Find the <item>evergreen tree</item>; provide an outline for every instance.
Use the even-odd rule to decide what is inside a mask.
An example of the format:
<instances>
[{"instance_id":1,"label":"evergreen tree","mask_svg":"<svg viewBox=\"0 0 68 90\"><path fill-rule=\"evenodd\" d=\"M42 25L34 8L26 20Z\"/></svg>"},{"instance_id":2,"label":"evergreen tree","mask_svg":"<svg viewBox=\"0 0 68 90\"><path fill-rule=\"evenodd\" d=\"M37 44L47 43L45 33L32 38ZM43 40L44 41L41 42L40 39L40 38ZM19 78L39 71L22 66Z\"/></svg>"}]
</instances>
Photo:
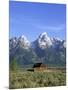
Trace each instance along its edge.
<instances>
[{"instance_id":1,"label":"evergreen tree","mask_svg":"<svg viewBox=\"0 0 68 90\"><path fill-rule=\"evenodd\" d=\"M17 69L17 62L15 57L11 62L10 67L11 70L16 71Z\"/></svg>"}]
</instances>

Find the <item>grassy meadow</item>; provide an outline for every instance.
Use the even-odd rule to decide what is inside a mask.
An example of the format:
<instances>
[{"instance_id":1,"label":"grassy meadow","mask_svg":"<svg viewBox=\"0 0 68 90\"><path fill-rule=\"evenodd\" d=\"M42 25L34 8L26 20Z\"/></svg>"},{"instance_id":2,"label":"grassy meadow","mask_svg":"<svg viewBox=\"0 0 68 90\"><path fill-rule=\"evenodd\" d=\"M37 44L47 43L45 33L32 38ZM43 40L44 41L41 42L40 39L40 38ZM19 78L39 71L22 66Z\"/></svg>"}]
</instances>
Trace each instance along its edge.
<instances>
[{"instance_id":1,"label":"grassy meadow","mask_svg":"<svg viewBox=\"0 0 68 90\"><path fill-rule=\"evenodd\" d=\"M9 87L10 89L23 88L29 88L44 87L58 86L62 86L66 85L66 75L65 71L60 70L50 71L52 72L47 71L43 72L44 71L36 71L36 72L24 70L18 70L14 71L10 71L9 75L10 73L9 81L10 79L9 83Z\"/></svg>"}]
</instances>

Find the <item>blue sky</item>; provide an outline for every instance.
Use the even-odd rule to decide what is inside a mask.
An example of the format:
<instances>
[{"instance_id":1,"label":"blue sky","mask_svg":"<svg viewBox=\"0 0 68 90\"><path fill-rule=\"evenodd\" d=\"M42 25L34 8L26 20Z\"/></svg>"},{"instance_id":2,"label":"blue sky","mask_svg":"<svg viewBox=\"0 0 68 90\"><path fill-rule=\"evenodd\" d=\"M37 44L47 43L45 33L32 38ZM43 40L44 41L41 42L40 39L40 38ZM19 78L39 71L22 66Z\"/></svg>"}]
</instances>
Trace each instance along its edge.
<instances>
[{"instance_id":1,"label":"blue sky","mask_svg":"<svg viewBox=\"0 0 68 90\"><path fill-rule=\"evenodd\" d=\"M50 37L58 37L62 39L65 39L66 27L66 5L62 4L54 4L40 3L26 2L10 1L9 5L10 21L10 38L12 37L16 37L14 36L18 37L24 34L27 38L31 41L35 40L38 36L40 34L44 32L47 32Z\"/></svg>"}]
</instances>

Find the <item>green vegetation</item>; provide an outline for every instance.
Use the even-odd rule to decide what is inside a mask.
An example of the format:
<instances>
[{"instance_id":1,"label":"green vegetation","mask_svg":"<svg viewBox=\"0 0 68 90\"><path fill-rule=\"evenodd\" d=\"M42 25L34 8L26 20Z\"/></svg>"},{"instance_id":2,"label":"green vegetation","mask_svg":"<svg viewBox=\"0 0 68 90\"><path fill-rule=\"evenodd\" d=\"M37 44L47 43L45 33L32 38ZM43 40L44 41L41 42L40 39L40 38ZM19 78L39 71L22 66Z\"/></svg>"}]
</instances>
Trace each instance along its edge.
<instances>
[{"instance_id":1,"label":"green vegetation","mask_svg":"<svg viewBox=\"0 0 68 90\"><path fill-rule=\"evenodd\" d=\"M66 73L61 71L60 69L60 71L50 72L34 72L21 70L17 70L17 72L13 71L10 71L10 76L9 80L10 80L9 84L9 88L13 89L18 88L29 88L42 87L47 87L50 86L48 87L53 86L61 86L66 85Z\"/></svg>"},{"instance_id":2,"label":"green vegetation","mask_svg":"<svg viewBox=\"0 0 68 90\"><path fill-rule=\"evenodd\" d=\"M10 61L12 61L14 57L15 59L16 57L17 64L20 65L18 66L22 68L24 66L25 68L28 64L29 66L35 64L33 63L42 62L45 64L46 64L50 66L54 66L61 67L66 66L66 48L58 49L49 48L42 50L39 48L35 49L37 50L29 49L20 48L16 49L12 49L10 53Z\"/></svg>"},{"instance_id":3,"label":"green vegetation","mask_svg":"<svg viewBox=\"0 0 68 90\"><path fill-rule=\"evenodd\" d=\"M20 68L18 64L17 63L17 59L15 58L13 58L10 64L10 70L9 75L10 73L9 82L9 87L10 89L23 88L29 88L44 87L57 86L61 86L66 85L66 74L65 69L58 67L61 69L57 70L58 65L57 67L51 67L53 68L49 67L51 65L48 65L48 69L44 71L40 72L42 71L33 71L35 72L31 71L26 71L33 68L28 68L30 65L29 63L29 65L25 65L27 67L24 67L24 64L23 67L24 68ZM32 67L33 66L31 63L31 66ZM56 69L51 69L54 68Z\"/></svg>"},{"instance_id":4,"label":"green vegetation","mask_svg":"<svg viewBox=\"0 0 68 90\"><path fill-rule=\"evenodd\" d=\"M16 46L15 47L15 42L14 44L12 39L12 42L10 43L9 60L10 58L9 62L10 66L9 65L10 69L9 74L10 74L9 83L9 88L28 88L43 87L57 86L61 86L66 85L66 71L65 73L66 65L66 49L63 45L64 42L60 43L58 41L56 45L54 46L56 47L48 47L44 49L42 49L40 48L38 43L37 41L33 42L35 45L34 49L33 47L31 47L27 49L24 49L26 48L20 46L18 42ZM35 63L41 63L46 65L47 66L47 70L45 67L44 71L40 70L42 71L33 71L36 70L32 68Z\"/></svg>"},{"instance_id":5,"label":"green vegetation","mask_svg":"<svg viewBox=\"0 0 68 90\"><path fill-rule=\"evenodd\" d=\"M10 68L12 71L16 71L17 69L18 68L16 59L15 58L11 61Z\"/></svg>"}]
</instances>

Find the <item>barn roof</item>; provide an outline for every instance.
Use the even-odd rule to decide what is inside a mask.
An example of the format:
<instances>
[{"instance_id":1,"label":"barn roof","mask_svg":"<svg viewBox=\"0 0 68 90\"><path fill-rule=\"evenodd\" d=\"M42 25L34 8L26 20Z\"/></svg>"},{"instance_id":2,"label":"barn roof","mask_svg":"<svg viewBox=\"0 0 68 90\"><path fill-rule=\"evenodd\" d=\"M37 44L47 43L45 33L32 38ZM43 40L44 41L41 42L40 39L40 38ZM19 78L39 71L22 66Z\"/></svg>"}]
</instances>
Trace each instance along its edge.
<instances>
[{"instance_id":1,"label":"barn roof","mask_svg":"<svg viewBox=\"0 0 68 90\"><path fill-rule=\"evenodd\" d=\"M33 65L33 69L35 67L41 67L41 64L43 66L47 66L42 63L36 63Z\"/></svg>"}]
</instances>

